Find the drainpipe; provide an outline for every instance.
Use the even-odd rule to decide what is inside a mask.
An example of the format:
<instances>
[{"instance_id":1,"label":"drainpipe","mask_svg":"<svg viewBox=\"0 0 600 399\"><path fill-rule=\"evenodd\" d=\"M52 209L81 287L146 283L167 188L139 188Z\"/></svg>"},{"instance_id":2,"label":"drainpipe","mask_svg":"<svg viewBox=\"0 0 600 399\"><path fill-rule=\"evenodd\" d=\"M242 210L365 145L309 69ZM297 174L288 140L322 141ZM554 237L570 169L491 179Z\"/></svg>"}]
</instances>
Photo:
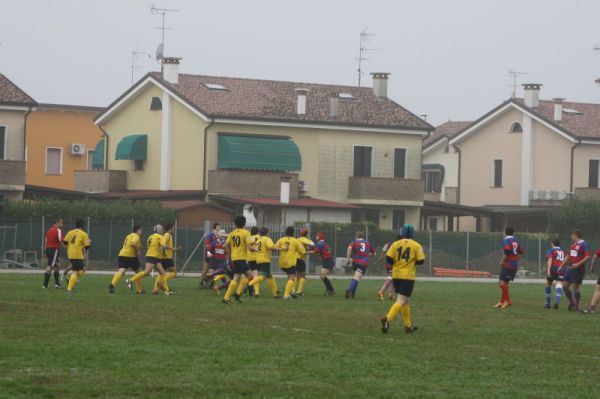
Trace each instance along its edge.
<instances>
[{"instance_id":1,"label":"drainpipe","mask_svg":"<svg viewBox=\"0 0 600 399\"><path fill-rule=\"evenodd\" d=\"M24 162L27 157L26 153L27 149L27 121L28 117L31 113L33 111L33 107L29 106L27 111L24 117L24 139L23 156L23 160Z\"/></svg>"},{"instance_id":2,"label":"drainpipe","mask_svg":"<svg viewBox=\"0 0 600 399\"><path fill-rule=\"evenodd\" d=\"M570 169L570 191L573 195L574 197L574 153L576 148L580 145L581 145L581 140L579 140L576 144L571 147Z\"/></svg>"},{"instance_id":3,"label":"drainpipe","mask_svg":"<svg viewBox=\"0 0 600 399\"><path fill-rule=\"evenodd\" d=\"M457 186L458 184L457 191L457 204L460 205L461 203L461 183L462 161L462 154L460 149L458 145L454 144L453 146L457 152L458 154L458 177ZM456 227L456 231L460 231L460 217L457 217Z\"/></svg>"},{"instance_id":4,"label":"drainpipe","mask_svg":"<svg viewBox=\"0 0 600 399\"><path fill-rule=\"evenodd\" d=\"M97 125L99 129L100 129L105 140L103 159L104 161L104 170L109 170L108 163L108 158L109 160L108 154L109 136L107 132L105 131L101 125Z\"/></svg>"},{"instance_id":5,"label":"drainpipe","mask_svg":"<svg viewBox=\"0 0 600 399\"><path fill-rule=\"evenodd\" d=\"M207 177L208 173L207 168L207 149L208 131L214 124L214 120L211 120L208 125L204 128L204 137L203 160L203 191L207 191ZM206 197L208 197L208 193L206 193Z\"/></svg>"}]
</instances>

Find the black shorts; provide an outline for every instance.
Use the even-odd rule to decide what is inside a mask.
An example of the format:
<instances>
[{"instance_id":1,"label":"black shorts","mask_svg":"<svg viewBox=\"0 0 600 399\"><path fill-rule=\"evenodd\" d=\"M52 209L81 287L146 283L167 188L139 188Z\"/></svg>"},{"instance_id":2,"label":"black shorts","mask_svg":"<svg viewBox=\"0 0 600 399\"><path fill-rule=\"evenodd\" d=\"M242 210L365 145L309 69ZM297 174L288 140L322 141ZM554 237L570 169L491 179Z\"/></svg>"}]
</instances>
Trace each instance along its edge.
<instances>
[{"instance_id":1,"label":"black shorts","mask_svg":"<svg viewBox=\"0 0 600 399\"><path fill-rule=\"evenodd\" d=\"M141 266L138 257L129 257L119 256L118 259L118 268L122 268L126 269L130 268L134 271L135 271L139 270Z\"/></svg>"},{"instance_id":2,"label":"black shorts","mask_svg":"<svg viewBox=\"0 0 600 399\"><path fill-rule=\"evenodd\" d=\"M162 264L162 260L156 257L152 257L148 256L146 258L146 263L151 264L155 266L160 263Z\"/></svg>"},{"instance_id":3,"label":"black shorts","mask_svg":"<svg viewBox=\"0 0 600 399\"><path fill-rule=\"evenodd\" d=\"M323 258L321 267L323 268L332 271L335 266L335 262L333 258L329 258L331 259L324 259Z\"/></svg>"},{"instance_id":4,"label":"black shorts","mask_svg":"<svg viewBox=\"0 0 600 399\"><path fill-rule=\"evenodd\" d=\"M46 253L47 262L47 266L51 267L55 267L59 264L60 260L60 249L58 248L46 248L45 255Z\"/></svg>"},{"instance_id":5,"label":"black shorts","mask_svg":"<svg viewBox=\"0 0 600 399\"><path fill-rule=\"evenodd\" d=\"M207 264L211 265L212 260L213 259L209 257L205 254L204 258L204 262Z\"/></svg>"},{"instance_id":6,"label":"black shorts","mask_svg":"<svg viewBox=\"0 0 600 399\"><path fill-rule=\"evenodd\" d=\"M510 283L508 282L513 281L516 275L517 269L510 269L502 267L499 276L499 281L505 282L506 283Z\"/></svg>"},{"instance_id":7,"label":"black shorts","mask_svg":"<svg viewBox=\"0 0 600 399\"><path fill-rule=\"evenodd\" d=\"M549 275L546 278L548 282L559 281L564 281L564 275L562 274L553 273Z\"/></svg>"},{"instance_id":8,"label":"black shorts","mask_svg":"<svg viewBox=\"0 0 600 399\"><path fill-rule=\"evenodd\" d=\"M297 274L297 270L296 266L291 266L293 267L285 268L281 268L281 270L285 272L288 276Z\"/></svg>"},{"instance_id":9,"label":"black shorts","mask_svg":"<svg viewBox=\"0 0 600 399\"><path fill-rule=\"evenodd\" d=\"M305 273L306 271L306 263L304 259L298 259L297 262L296 266L298 274L299 273Z\"/></svg>"},{"instance_id":10,"label":"black shorts","mask_svg":"<svg viewBox=\"0 0 600 399\"><path fill-rule=\"evenodd\" d=\"M396 293L400 295L402 295L406 297L410 297L412 294L414 288L415 280L401 279L393 279L394 288Z\"/></svg>"},{"instance_id":11,"label":"black shorts","mask_svg":"<svg viewBox=\"0 0 600 399\"><path fill-rule=\"evenodd\" d=\"M258 269L258 265L256 261L248 261L248 268L252 271L257 271Z\"/></svg>"},{"instance_id":12,"label":"black shorts","mask_svg":"<svg viewBox=\"0 0 600 399\"><path fill-rule=\"evenodd\" d=\"M174 268L175 266L173 259L161 259L161 263L165 270L166 269Z\"/></svg>"},{"instance_id":13,"label":"black shorts","mask_svg":"<svg viewBox=\"0 0 600 399\"><path fill-rule=\"evenodd\" d=\"M69 259L70 264L71 264L73 272L74 271L79 271L84 269L85 267L84 260L82 259Z\"/></svg>"},{"instance_id":14,"label":"black shorts","mask_svg":"<svg viewBox=\"0 0 600 399\"><path fill-rule=\"evenodd\" d=\"M264 275L270 276L271 274L271 264L269 263L261 263L257 264L259 272Z\"/></svg>"},{"instance_id":15,"label":"black shorts","mask_svg":"<svg viewBox=\"0 0 600 399\"><path fill-rule=\"evenodd\" d=\"M585 276L585 267L582 268L572 269L571 268L567 269L567 271L565 275L565 280L570 283L575 284L582 284L583 281Z\"/></svg>"},{"instance_id":16,"label":"black shorts","mask_svg":"<svg viewBox=\"0 0 600 399\"><path fill-rule=\"evenodd\" d=\"M212 257L210 263L210 268L214 270L225 269L227 269L227 260L225 259L219 259Z\"/></svg>"},{"instance_id":17,"label":"black shorts","mask_svg":"<svg viewBox=\"0 0 600 399\"><path fill-rule=\"evenodd\" d=\"M352 266L354 272L360 272L363 276L366 275L368 266L363 264L353 263Z\"/></svg>"},{"instance_id":18,"label":"black shorts","mask_svg":"<svg viewBox=\"0 0 600 399\"><path fill-rule=\"evenodd\" d=\"M235 274L244 274L249 270L247 262L244 260L236 260L232 261L232 273Z\"/></svg>"}]
</instances>

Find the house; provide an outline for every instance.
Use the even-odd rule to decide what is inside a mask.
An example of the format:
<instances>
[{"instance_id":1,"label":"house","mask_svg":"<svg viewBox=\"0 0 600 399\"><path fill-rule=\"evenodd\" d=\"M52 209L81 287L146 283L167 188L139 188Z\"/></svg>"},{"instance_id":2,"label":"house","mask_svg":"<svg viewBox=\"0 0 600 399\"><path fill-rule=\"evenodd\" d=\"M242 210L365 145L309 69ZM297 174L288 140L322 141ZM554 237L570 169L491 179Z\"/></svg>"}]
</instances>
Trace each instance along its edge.
<instances>
[{"instance_id":1,"label":"house","mask_svg":"<svg viewBox=\"0 0 600 399\"><path fill-rule=\"evenodd\" d=\"M560 98L549 100L540 100L541 84L524 84L524 98L512 98L504 102L452 136L449 140L450 148L455 148L458 174L457 185L457 204L475 207L484 207L494 213L490 216L478 218L468 217L459 219L460 228L468 230L500 230L509 224L522 231L546 231L548 213L572 197L600 199L600 104L573 102Z\"/></svg>"},{"instance_id":2,"label":"house","mask_svg":"<svg viewBox=\"0 0 600 399\"><path fill-rule=\"evenodd\" d=\"M25 188L25 143L26 127L29 115L35 109L36 103L32 98L4 75L0 73L0 200L5 199L18 200L22 199Z\"/></svg>"},{"instance_id":3,"label":"house","mask_svg":"<svg viewBox=\"0 0 600 399\"><path fill-rule=\"evenodd\" d=\"M105 133L105 171L76 172L76 188L83 191L140 190L203 190L210 201L226 204L239 204L240 197L248 200L248 207L269 208L267 220L285 223L284 216L299 212L294 201L307 198L340 204L333 213L338 221L373 221L383 228L397 228L405 221L418 223L423 202L423 188L421 180L421 158L422 140L434 128L387 97L388 73L374 73L373 88L183 74L179 73L180 58L163 58L163 73L149 73L118 98L96 117L95 122ZM304 214L323 208L311 203L300 208ZM281 197L282 187L288 187L288 201L272 203Z\"/></svg>"},{"instance_id":4,"label":"house","mask_svg":"<svg viewBox=\"0 0 600 399\"><path fill-rule=\"evenodd\" d=\"M31 113L28 119L26 139L27 158L26 173L26 184L36 186L44 186L59 189L74 190L74 170L89 170L102 167L102 164L94 165L94 151L97 144L102 138L102 132L94 123L93 118L103 108L73 105L51 104L38 104L35 111Z\"/></svg>"}]
</instances>

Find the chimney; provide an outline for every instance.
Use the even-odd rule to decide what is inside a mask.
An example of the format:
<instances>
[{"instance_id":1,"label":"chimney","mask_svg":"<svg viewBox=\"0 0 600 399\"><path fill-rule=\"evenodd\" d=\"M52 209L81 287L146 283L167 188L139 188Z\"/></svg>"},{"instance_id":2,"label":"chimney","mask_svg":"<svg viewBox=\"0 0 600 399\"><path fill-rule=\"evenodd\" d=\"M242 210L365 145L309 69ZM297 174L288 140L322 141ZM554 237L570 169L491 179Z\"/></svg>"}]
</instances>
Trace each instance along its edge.
<instances>
[{"instance_id":1,"label":"chimney","mask_svg":"<svg viewBox=\"0 0 600 399\"><path fill-rule=\"evenodd\" d=\"M307 95L309 91L308 89L300 88L296 88L295 91L297 95L297 113L298 115L302 115L306 114L306 109Z\"/></svg>"},{"instance_id":2,"label":"chimney","mask_svg":"<svg viewBox=\"0 0 600 399\"><path fill-rule=\"evenodd\" d=\"M175 57L166 57L162 59L162 69L163 79L172 84L178 84L179 72L179 66L181 58Z\"/></svg>"},{"instance_id":3,"label":"chimney","mask_svg":"<svg viewBox=\"0 0 600 399\"><path fill-rule=\"evenodd\" d=\"M339 106L339 94L337 93L331 93L330 98L330 117L335 118L338 116Z\"/></svg>"},{"instance_id":4,"label":"chimney","mask_svg":"<svg viewBox=\"0 0 600 399\"><path fill-rule=\"evenodd\" d=\"M554 120L558 122L562 121L563 111L563 104L564 98L553 98L554 104Z\"/></svg>"},{"instance_id":5,"label":"chimney","mask_svg":"<svg viewBox=\"0 0 600 399\"><path fill-rule=\"evenodd\" d=\"M280 195L280 203L285 204L289 204L290 200L290 185L291 177L287 176L281 176Z\"/></svg>"},{"instance_id":6,"label":"chimney","mask_svg":"<svg viewBox=\"0 0 600 399\"><path fill-rule=\"evenodd\" d=\"M382 72L371 73L373 80L373 92L376 97L381 98L387 98L387 90L388 80L390 73Z\"/></svg>"},{"instance_id":7,"label":"chimney","mask_svg":"<svg viewBox=\"0 0 600 399\"><path fill-rule=\"evenodd\" d=\"M524 97L525 105L532 108L535 108L539 106L539 94L542 84L527 83L522 85L524 88Z\"/></svg>"}]
</instances>

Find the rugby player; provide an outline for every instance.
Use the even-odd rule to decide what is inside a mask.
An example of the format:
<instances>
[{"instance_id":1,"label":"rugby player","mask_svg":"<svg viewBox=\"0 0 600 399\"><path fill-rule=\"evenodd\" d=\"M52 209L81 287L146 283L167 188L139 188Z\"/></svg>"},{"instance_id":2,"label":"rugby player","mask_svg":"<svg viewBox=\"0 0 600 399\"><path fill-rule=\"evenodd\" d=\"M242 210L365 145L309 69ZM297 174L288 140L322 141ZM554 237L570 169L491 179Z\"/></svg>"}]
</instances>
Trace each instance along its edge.
<instances>
[{"instance_id":1,"label":"rugby player","mask_svg":"<svg viewBox=\"0 0 600 399\"><path fill-rule=\"evenodd\" d=\"M279 268L286 273L288 280L285 287L283 299L297 298L295 291L294 293L295 280L297 272L297 261L299 257L304 256L305 252L304 246L294 237L294 227L290 226L286 228L285 236L279 239L275 245L279 249L281 250L279 256Z\"/></svg>"},{"instance_id":2,"label":"rugby player","mask_svg":"<svg viewBox=\"0 0 600 399\"><path fill-rule=\"evenodd\" d=\"M126 272L129 267L136 275L141 267L139 259L139 255L141 251L141 234L142 230L140 225L134 225L131 233L126 236L122 248L118 254L117 265L118 263L118 271L115 273L109 286L109 293L114 293L116 287ZM143 293L140 286L135 292ZM141 285L141 280L137 280L136 283Z\"/></svg>"},{"instance_id":3,"label":"rugby player","mask_svg":"<svg viewBox=\"0 0 600 399\"><path fill-rule=\"evenodd\" d=\"M305 251L305 255L299 256L296 267L297 267L297 278L296 276L297 287L295 290L297 296L304 296L304 291L306 275L306 259L307 255L314 253L314 242L310 239L309 234L309 230L306 228L302 228L300 231L300 237L298 237L298 241L304 246Z\"/></svg>"},{"instance_id":4,"label":"rugby player","mask_svg":"<svg viewBox=\"0 0 600 399\"><path fill-rule=\"evenodd\" d=\"M500 263L501 269L499 275L499 285L501 292L501 299L497 304L492 307L497 308L506 308L512 305L509 293L509 283L514 280L518 267L518 263L520 258L524 251L514 236L514 229L508 226L505 230L505 237L502 243L504 254Z\"/></svg>"},{"instance_id":5,"label":"rugby player","mask_svg":"<svg viewBox=\"0 0 600 399\"><path fill-rule=\"evenodd\" d=\"M44 273L43 288L47 290L52 274L54 277L55 285L54 287L58 289L62 288L60 281L60 248L62 244L62 232L63 220L59 218L55 220L54 224L47 232L45 238L45 256L47 260L47 265L45 273Z\"/></svg>"},{"instance_id":6,"label":"rugby player","mask_svg":"<svg viewBox=\"0 0 600 399\"><path fill-rule=\"evenodd\" d=\"M135 274L131 279L127 280L128 286L131 290L134 283L136 286L136 293L140 294L142 293L141 289L142 285L137 283L137 281L149 275L154 268L159 274L159 284L162 288L165 295L170 295L171 293L166 281L164 277L166 273L161 263L162 253L162 249L161 242L163 237L164 229L162 225L156 225L153 229L153 234L148 237L147 241L146 262L144 270ZM153 294L157 295L159 293L158 289L153 289Z\"/></svg>"},{"instance_id":7,"label":"rugby player","mask_svg":"<svg viewBox=\"0 0 600 399\"><path fill-rule=\"evenodd\" d=\"M562 266L565 256L564 252L561 248L559 239L552 240L552 247L546 252L547 264L547 273L545 293L546 297L546 302L544 308L549 309L551 308L552 283L555 282L555 299L553 308L558 310L563 291L562 285L564 280L564 272L565 270Z\"/></svg>"},{"instance_id":8,"label":"rugby player","mask_svg":"<svg viewBox=\"0 0 600 399\"><path fill-rule=\"evenodd\" d=\"M84 261L87 257L87 251L91 247L91 242L87 233L83 230L84 226L84 221L80 219L76 221L75 229L69 231L63 239L63 245L67 247L67 256L72 269L68 282L67 293L72 294L75 285L79 276L83 275L85 272L85 266Z\"/></svg>"},{"instance_id":9,"label":"rugby player","mask_svg":"<svg viewBox=\"0 0 600 399\"><path fill-rule=\"evenodd\" d=\"M250 232L244 228L246 223L246 217L242 215L237 215L234 219L234 223L236 228L227 236L225 248L226 252L230 257L232 263L231 266L233 274L233 278L222 300L226 304L231 304L231 298L233 295L237 302L241 303L240 297L235 290L241 283L240 281L242 276L246 276L249 280L251 276L247 263L248 245L248 239L250 236ZM242 285L242 292L244 288Z\"/></svg>"},{"instance_id":10,"label":"rugby player","mask_svg":"<svg viewBox=\"0 0 600 399\"><path fill-rule=\"evenodd\" d=\"M581 230L574 229L571 234L572 245L562 264L563 267L567 267L565 275L564 286L564 291L570 303L568 307L568 311L578 311L581 297L580 287L584 279L586 268L586 263L590 258L591 254L589 244L582 238L583 234Z\"/></svg>"},{"instance_id":11,"label":"rugby player","mask_svg":"<svg viewBox=\"0 0 600 399\"><path fill-rule=\"evenodd\" d=\"M358 285L361 280L367 272L369 257L375 254L375 250L367 240L365 240L365 235L363 231L358 231L355 236L355 240L348 245L347 252L347 264L352 264L354 275L346 292L345 298L348 299L356 297L355 296Z\"/></svg>"},{"instance_id":12,"label":"rugby player","mask_svg":"<svg viewBox=\"0 0 600 399\"><path fill-rule=\"evenodd\" d=\"M318 232L316 235L317 243L315 246L314 250L319 256L321 260L320 278L325 286L326 290L324 296L331 296L335 295L335 291L330 279L328 277L329 273L332 271L335 266L335 262L334 257L331 251L329 246L326 242L326 237L324 233Z\"/></svg>"},{"instance_id":13,"label":"rugby player","mask_svg":"<svg viewBox=\"0 0 600 399\"><path fill-rule=\"evenodd\" d=\"M257 251L257 260L256 258L258 269L260 274L249 283L250 286L256 286L266 280L271 291L272 297L277 299L280 298L278 288L275 280L272 275L271 271L272 251L281 251L281 248L277 248L270 237L268 235L268 228L263 226L259 230L259 238L256 244Z\"/></svg>"}]
</instances>

